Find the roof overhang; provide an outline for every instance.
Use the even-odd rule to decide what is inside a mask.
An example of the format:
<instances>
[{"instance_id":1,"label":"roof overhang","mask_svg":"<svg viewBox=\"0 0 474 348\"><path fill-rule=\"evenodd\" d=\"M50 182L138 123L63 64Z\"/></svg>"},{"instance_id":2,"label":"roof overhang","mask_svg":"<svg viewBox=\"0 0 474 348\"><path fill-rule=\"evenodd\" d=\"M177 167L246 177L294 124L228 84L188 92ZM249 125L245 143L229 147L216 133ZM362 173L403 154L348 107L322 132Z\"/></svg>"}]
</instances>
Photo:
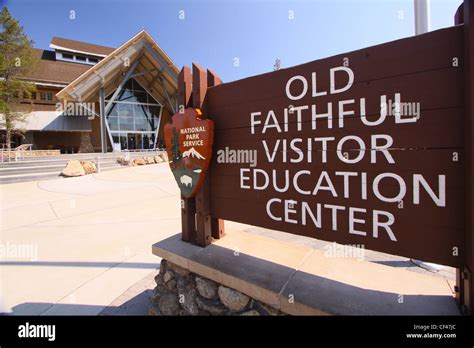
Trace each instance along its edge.
<instances>
[{"instance_id":1,"label":"roof overhang","mask_svg":"<svg viewBox=\"0 0 474 348\"><path fill-rule=\"evenodd\" d=\"M103 87L106 95L112 93L135 62L139 59L139 63L135 68L132 75L139 83L163 105L169 104L169 97L177 95L177 81L179 72L178 68L146 31L141 31L73 81L56 94L57 98L62 101L96 101L98 97L98 90Z\"/></svg>"}]
</instances>

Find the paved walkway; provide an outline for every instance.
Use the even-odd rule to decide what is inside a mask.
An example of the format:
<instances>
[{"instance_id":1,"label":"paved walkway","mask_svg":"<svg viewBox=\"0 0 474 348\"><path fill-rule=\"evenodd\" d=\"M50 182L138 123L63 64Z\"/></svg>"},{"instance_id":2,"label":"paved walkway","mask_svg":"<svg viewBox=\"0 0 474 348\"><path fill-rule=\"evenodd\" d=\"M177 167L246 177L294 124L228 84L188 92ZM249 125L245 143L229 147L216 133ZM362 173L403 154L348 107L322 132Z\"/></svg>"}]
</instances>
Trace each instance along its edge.
<instances>
[{"instance_id":1,"label":"paved walkway","mask_svg":"<svg viewBox=\"0 0 474 348\"><path fill-rule=\"evenodd\" d=\"M166 163L126 168L75 178L4 185L0 186L1 212L1 229L0 242L3 247L0 256L0 311L34 315L75 314L95 315L100 313L104 308L134 289L138 291L137 285L156 274L160 259L151 254L151 245L156 242L180 231L180 217L178 189Z\"/></svg>"},{"instance_id":2,"label":"paved walkway","mask_svg":"<svg viewBox=\"0 0 474 348\"><path fill-rule=\"evenodd\" d=\"M1 219L0 250L0 312L37 315L146 315L160 259L151 253L151 245L180 232L180 214L178 189L167 163L120 169L76 178L0 185ZM227 226L233 225L241 230L319 249L326 248L327 242L230 222L226 222ZM364 259L371 261L424 273L428 272L406 258L365 250ZM441 267L433 272L454 286L454 268Z\"/></svg>"}]
</instances>

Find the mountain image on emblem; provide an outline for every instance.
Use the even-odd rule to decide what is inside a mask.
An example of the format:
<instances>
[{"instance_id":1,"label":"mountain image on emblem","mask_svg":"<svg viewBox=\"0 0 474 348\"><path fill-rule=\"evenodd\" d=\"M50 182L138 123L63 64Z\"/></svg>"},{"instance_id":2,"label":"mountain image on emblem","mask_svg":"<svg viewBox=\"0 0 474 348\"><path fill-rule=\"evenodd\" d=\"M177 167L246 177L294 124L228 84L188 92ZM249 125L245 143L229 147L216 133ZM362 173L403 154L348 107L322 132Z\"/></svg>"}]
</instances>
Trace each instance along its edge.
<instances>
[{"instance_id":1,"label":"mountain image on emblem","mask_svg":"<svg viewBox=\"0 0 474 348\"><path fill-rule=\"evenodd\" d=\"M198 159L204 160L206 158L200 154L194 147L193 147L188 150L183 152L182 156L185 157L194 157Z\"/></svg>"}]
</instances>

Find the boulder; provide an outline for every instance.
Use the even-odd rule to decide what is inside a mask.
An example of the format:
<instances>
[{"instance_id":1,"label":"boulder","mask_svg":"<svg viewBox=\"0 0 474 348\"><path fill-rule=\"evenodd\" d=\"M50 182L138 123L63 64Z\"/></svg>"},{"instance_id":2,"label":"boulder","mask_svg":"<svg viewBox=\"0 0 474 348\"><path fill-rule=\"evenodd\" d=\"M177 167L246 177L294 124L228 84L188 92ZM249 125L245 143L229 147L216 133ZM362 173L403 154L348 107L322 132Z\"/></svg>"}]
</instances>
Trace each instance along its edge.
<instances>
[{"instance_id":1,"label":"boulder","mask_svg":"<svg viewBox=\"0 0 474 348\"><path fill-rule=\"evenodd\" d=\"M129 165L130 163L130 158L127 158L124 156L117 158L117 162L122 165Z\"/></svg>"},{"instance_id":2,"label":"boulder","mask_svg":"<svg viewBox=\"0 0 474 348\"><path fill-rule=\"evenodd\" d=\"M169 293L161 296L159 300L159 308L160 312L164 315L178 315L181 309L181 308L178 301L178 296L175 294Z\"/></svg>"},{"instance_id":3,"label":"boulder","mask_svg":"<svg viewBox=\"0 0 474 348\"><path fill-rule=\"evenodd\" d=\"M179 274L181 276L187 276L190 274L189 270L186 269L176 264L169 262L168 261L167 267L175 273Z\"/></svg>"},{"instance_id":4,"label":"boulder","mask_svg":"<svg viewBox=\"0 0 474 348\"><path fill-rule=\"evenodd\" d=\"M157 316L161 315L161 313L158 305L156 304L151 304L149 308L148 313L151 316Z\"/></svg>"},{"instance_id":5,"label":"boulder","mask_svg":"<svg viewBox=\"0 0 474 348\"><path fill-rule=\"evenodd\" d=\"M173 272L167 271L166 271L163 277L164 282L166 283L168 282L174 278L174 276Z\"/></svg>"},{"instance_id":6,"label":"boulder","mask_svg":"<svg viewBox=\"0 0 474 348\"><path fill-rule=\"evenodd\" d=\"M186 314L193 315L198 315L199 313L199 308L197 304L196 303L196 299L198 295L196 289L191 289L186 292L179 295L183 295L181 300L180 302L182 307L186 312Z\"/></svg>"},{"instance_id":7,"label":"boulder","mask_svg":"<svg viewBox=\"0 0 474 348\"><path fill-rule=\"evenodd\" d=\"M177 282L177 288L180 292L184 292L191 289L195 288L196 284L195 283L194 278L191 274L190 276L183 277L179 277L178 281Z\"/></svg>"},{"instance_id":8,"label":"boulder","mask_svg":"<svg viewBox=\"0 0 474 348\"><path fill-rule=\"evenodd\" d=\"M165 286L166 286L167 289L171 291L175 291L177 286L177 280L175 279L171 279L171 280L167 282Z\"/></svg>"},{"instance_id":9,"label":"boulder","mask_svg":"<svg viewBox=\"0 0 474 348\"><path fill-rule=\"evenodd\" d=\"M200 309L212 315L222 315L227 314L228 310L220 301L216 300L209 300L198 296L196 299L196 303Z\"/></svg>"},{"instance_id":10,"label":"boulder","mask_svg":"<svg viewBox=\"0 0 474 348\"><path fill-rule=\"evenodd\" d=\"M145 165L146 163L146 161L142 158L138 158L134 160L134 164L137 165Z\"/></svg>"},{"instance_id":11,"label":"boulder","mask_svg":"<svg viewBox=\"0 0 474 348\"><path fill-rule=\"evenodd\" d=\"M86 174L86 173L83 167L79 161L75 160L70 160L62 171L61 175L68 177L73 177L82 176Z\"/></svg>"},{"instance_id":12,"label":"boulder","mask_svg":"<svg viewBox=\"0 0 474 348\"><path fill-rule=\"evenodd\" d=\"M96 164L91 161L80 161L81 164L84 169L86 174L91 174L97 172Z\"/></svg>"},{"instance_id":13,"label":"boulder","mask_svg":"<svg viewBox=\"0 0 474 348\"><path fill-rule=\"evenodd\" d=\"M148 157L146 158L147 164L154 164L155 162L153 157Z\"/></svg>"},{"instance_id":14,"label":"boulder","mask_svg":"<svg viewBox=\"0 0 474 348\"><path fill-rule=\"evenodd\" d=\"M154 162L157 163L162 163L163 161L163 160L160 156L156 155L154 157Z\"/></svg>"},{"instance_id":15,"label":"boulder","mask_svg":"<svg viewBox=\"0 0 474 348\"><path fill-rule=\"evenodd\" d=\"M208 279L199 277L196 277L196 287L198 291L201 296L207 299L216 299L218 296L218 287L216 283Z\"/></svg>"},{"instance_id":16,"label":"boulder","mask_svg":"<svg viewBox=\"0 0 474 348\"><path fill-rule=\"evenodd\" d=\"M218 294L221 301L224 305L232 311L236 312L241 311L246 307L249 302L250 298L246 295L236 290L228 288L223 286L219 286L218 290Z\"/></svg>"},{"instance_id":17,"label":"boulder","mask_svg":"<svg viewBox=\"0 0 474 348\"><path fill-rule=\"evenodd\" d=\"M153 291L153 292L150 299L151 299L151 302L154 303L158 304L159 302L160 297L164 294L162 293L168 293L166 292L162 292L157 286Z\"/></svg>"},{"instance_id":18,"label":"boulder","mask_svg":"<svg viewBox=\"0 0 474 348\"><path fill-rule=\"evenodd\" d=\"M167 153L162 153L158 156L160 156L164 162L168 162L168 157Z\"/></svg>"}]
</instances>

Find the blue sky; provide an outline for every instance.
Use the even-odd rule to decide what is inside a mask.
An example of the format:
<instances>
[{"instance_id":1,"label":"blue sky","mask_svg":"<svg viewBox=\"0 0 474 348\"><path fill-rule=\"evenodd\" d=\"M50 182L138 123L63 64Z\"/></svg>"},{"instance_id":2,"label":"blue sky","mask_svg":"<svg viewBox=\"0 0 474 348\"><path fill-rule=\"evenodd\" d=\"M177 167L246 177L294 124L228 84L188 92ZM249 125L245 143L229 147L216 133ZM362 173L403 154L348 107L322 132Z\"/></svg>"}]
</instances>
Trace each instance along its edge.
<instances>
[{"instance_id":1,"label":"blue sky","mask_svg":"<svg viewBox=\"0 0 474 348\"><path fill-rule=\"evenodd\" d=\"M35 47L48 48L52 35L109 46L117 47L142 29L146 29L179 67L196 62L207 68L211 68L226 82L271 71L276 58L280 58L282 68L413 35L414 31L413 0L214 0L195 0L191 1L163 0L0 0L0 5L7 5L13 16L20 21L29 37L35 41ZM463 0L431 0L432 30L453 25L454 13ZM75 19L70 18L70 10L75 11Z\"/></svg>"}]
</instances>

